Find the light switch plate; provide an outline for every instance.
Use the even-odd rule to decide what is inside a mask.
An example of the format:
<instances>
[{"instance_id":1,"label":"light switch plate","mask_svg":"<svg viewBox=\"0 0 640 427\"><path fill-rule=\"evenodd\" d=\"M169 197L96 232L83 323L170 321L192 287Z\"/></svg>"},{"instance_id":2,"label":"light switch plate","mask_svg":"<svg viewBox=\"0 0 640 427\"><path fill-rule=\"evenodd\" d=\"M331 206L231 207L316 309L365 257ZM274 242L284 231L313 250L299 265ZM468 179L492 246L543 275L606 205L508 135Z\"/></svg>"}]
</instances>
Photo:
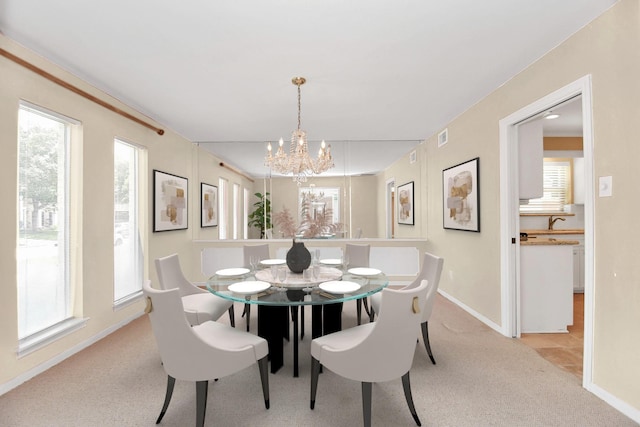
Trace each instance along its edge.
<instances>
[{"instance_id":1,"label":"light switch plate","mask_svg":"<svg viewBox=\"0 0 640 427\"><path fill-rule=\"evenodd\" d=\"M612 195L612 176L602 176L604 177L599 177L599 197L611 197Z\"/></svg>"}]
</instances>

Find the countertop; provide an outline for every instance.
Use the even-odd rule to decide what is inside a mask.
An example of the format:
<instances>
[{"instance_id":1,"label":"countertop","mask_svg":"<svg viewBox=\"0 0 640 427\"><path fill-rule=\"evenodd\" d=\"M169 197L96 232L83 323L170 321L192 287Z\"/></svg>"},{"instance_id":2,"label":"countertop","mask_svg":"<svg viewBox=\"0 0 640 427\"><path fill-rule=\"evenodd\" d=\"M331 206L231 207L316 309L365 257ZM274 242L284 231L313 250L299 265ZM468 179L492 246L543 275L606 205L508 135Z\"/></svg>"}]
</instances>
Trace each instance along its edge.
<instances>
[{"instance_id":1,"label":"countertop","mask_svg":"<svg viewBox=\"0 0 640 427\"><path fill-rule=\"evenodd\" d=\"M581 242L574 240L561 239L542 237L535 237L529 236L528 240L524 241L521 240L520 243L521 246L526 246L549 245L579 245ZM575 232L570 234L576 234Z\"/></svg>"},{"instance_id":2,"label":"countertop","mask_svg":"<svg viewBox=\"0 0 640 427\"><path fill-rule=\"evenodd\" d=\"M541 235L569 235L584 234L584 229L556 229L552 230L540 229L521 229L519 232L526 233L530 236Z\"/></svg>"}]
</instances>

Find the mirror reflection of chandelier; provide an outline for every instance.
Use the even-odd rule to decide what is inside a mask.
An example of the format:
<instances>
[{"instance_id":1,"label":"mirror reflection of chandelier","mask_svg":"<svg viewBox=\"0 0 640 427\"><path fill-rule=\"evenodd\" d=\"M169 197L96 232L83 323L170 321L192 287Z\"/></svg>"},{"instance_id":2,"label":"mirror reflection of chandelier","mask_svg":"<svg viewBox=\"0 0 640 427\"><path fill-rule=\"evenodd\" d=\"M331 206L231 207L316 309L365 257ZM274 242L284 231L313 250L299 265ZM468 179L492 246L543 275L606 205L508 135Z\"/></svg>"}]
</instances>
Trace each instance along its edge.
<instances>
[{"instance_id":1,"label":"mirror reflection of chandelier","mask_svg":"<svg viewBox=\"0 0 640 427\"><path fill-rule=\"evenodd\" d=\"M307 177L314 174L320 174L335 166L331 154L331 146L326 144L323 139L316 159L311 158L308 151L308 146L306 132L300 129L301 119L301 93L300 86L306 82L305 77L294 77L291 82L297 86L298 94L298 124L297 129L292 132L289 154L286 154L283 147L284 143L280 137L278 151L273 156L271 142L268 143L268 153L265 159L265 165L269 167L274 171L285 175L292 174L294 180L298 185L307 181Z\"/></svg>"}]
</instances>

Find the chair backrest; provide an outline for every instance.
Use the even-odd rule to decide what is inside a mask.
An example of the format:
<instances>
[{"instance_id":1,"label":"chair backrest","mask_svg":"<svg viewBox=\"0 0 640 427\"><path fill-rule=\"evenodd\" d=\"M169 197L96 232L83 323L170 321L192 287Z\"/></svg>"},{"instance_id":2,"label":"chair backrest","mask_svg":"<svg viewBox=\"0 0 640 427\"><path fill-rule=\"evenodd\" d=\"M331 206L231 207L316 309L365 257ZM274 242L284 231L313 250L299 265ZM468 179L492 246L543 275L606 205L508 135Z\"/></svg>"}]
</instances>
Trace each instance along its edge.
<instances>
[{"instance_id":1,"label":"chair backrest","mask_svg":"<svg viewBox=\"0 0 640 427\"><path fill-rule=\"evenodd\" d=\"M216 347L214 338L209 333L206 340L199 336L199 329L206 325L191 327L186 318L181 298L178 289L158 290L151 287L151 283L148 279L143 285L143 294L148 300L148 314L164 368L168 375L181 380L194 381L209 380L222 377L238 371L238 367L248 366L256 361L253 350L245 352L235 351ZM232 339L232 335L225 338ZM212 324L216 322L205 322Z\"/></svg>"},{"instance_id":2,"label":"chair backrest","mask_svg":"<svg viewBox=\"0 0 640 427\"><path fill-rule=\"evenodd\" d=\"M347 243L345 247L345 254L348 258L349 262L349 267L370 267L370 245L351 244Z\"/></svg>"},{"instance_id":3,"label":"chair backrest","mask_svg":"<svg viewBox=\"0 0 640 427\"><path fill-rule=\"evenodd\" d=\"M427 252L424 253L422 266L420 272L416 278L411 284L407 285L405 289L407 289L419 286L422 280L427 280L430 285L425 308L423 312L423 317L422 322L427 322L432 312L434 303L438 288L443 267L444 259Z\"/></svg>"},{"instance_id":4,"label":"chair backrest","mask_svg":"<svg viewBox=\"0 0 640 427\"><path fill-rule=\"evenodd\" d=\"M245 267L250 268L250 256L257 256L259 260L269 259L270 255L269 254L269 244L260 244L258 245L247 245L243 246L243 250L244 264Z\"/></svg>"},{"instance_id":5,"label":"chair backrest","mask_svg":"<svg viewBox=\"0 0 640 427\"><path fill-rule=\"evenodd\" d=\"M201 272L206 277L212 277L218 270L226 268L243 266L243 251L242 247L207 247L202 249L201 254Z\"/></svg>"},{"instance_id":6,"label":"chair backrest","mask_svg":"<svg viewBox=\"0 0 640 427\"><path fill-rule=\"evenodd\" d=\"M161 289L166 290L175 288L179 289L180 296L184 296L202 292L202 291L185 278L180 266L178 254L173 254L155 260L156 269Z\"/></svg>"},{"instance_id":7,"label":"chair backrest","mask_svg":"<svg viewBox=\"0 0 640 427\"><path fill-rule=\"evenodd\" d=\"M356 342L352 348L345 350L351 352L350 357L342 357L338 369L333 363L331 370L343 376L357 381L374 382L388 381L399 378L408 372L412 365L416 347L416 338L420 331L420 325L429 285L424 279L419 286L411 289L396 289L386 288L381 291L381 311L376 322L360 326L371 329L369 333L363 340Z\"/></svg>"}]
</instances>

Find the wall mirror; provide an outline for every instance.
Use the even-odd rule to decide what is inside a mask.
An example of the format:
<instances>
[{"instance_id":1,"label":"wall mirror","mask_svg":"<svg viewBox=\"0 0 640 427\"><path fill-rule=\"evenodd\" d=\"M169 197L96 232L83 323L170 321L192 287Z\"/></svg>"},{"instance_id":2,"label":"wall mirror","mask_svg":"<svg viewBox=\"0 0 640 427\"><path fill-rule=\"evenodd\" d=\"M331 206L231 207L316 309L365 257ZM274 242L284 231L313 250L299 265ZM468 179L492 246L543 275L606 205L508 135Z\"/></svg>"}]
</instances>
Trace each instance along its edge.
<instances>
[{"instance_id":1,"label":"wall mirror","mask_svg":"<svg viewBox=\"0 0 640 427\"><path fill-rule=\"evenodd\" d=\"M197 142L198 150L214 156L227 166L251 178L253 188L249 189L249 209L256 200L254 193L270 194L272 215L287 209L297 221L301 220L303 194L307 194L311 197L318 198L313 206L312 214L316 216L328 209L332 210L332 222L342 225L336 237L348 238L358 236L369 238L385 238L384 215L384 200L378 199L384 197L385 183L384 171L395 162L415 150L420 141L414 140L402 141L347 141L331 142L331 149L335 167L319 175L313 175L298 186L290 176L283 176L272 171L264 164L267 151L267 142ZM309 141L309 151L316 154L320 142ZM208 172L202 168L207 162L201 162L197 174L202 178L206 178ZM284 237L276 225L271 233L275 239ZM259 238L259 230L249 230L249 238Z\"/></svg>"}]
</instances>

